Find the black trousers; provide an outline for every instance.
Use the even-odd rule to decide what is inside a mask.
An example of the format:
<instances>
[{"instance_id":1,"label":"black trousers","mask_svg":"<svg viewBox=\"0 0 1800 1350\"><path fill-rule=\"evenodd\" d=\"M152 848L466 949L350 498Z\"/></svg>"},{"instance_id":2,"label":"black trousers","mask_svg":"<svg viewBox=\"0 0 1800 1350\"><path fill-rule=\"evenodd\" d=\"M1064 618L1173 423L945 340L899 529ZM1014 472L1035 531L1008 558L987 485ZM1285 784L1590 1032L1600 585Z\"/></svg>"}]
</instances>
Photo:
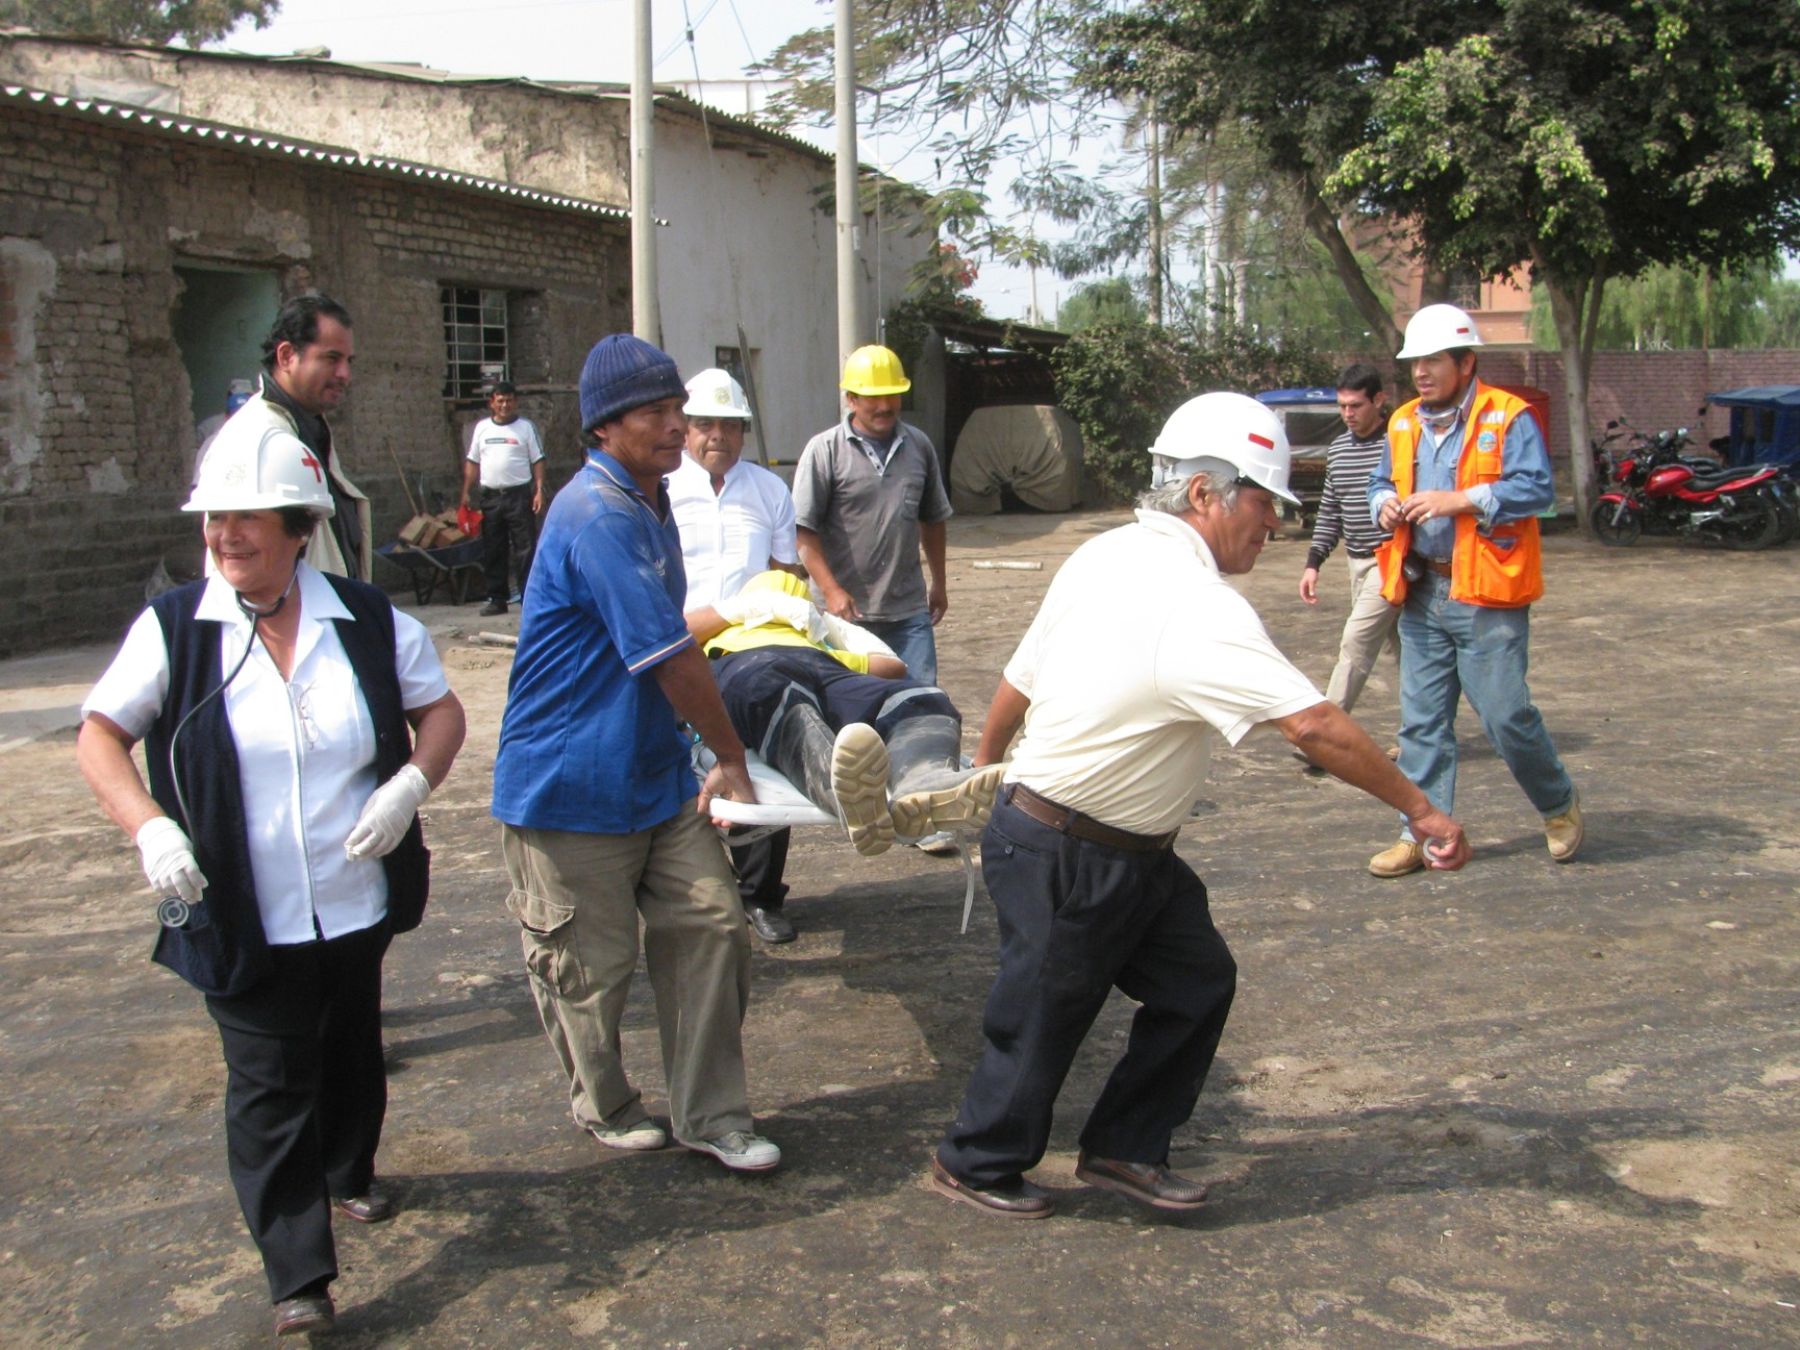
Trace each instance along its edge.
<instances>
[{"instance_id":1,"label":"black trousers","mask_svg":"<svg viewBox=\"0 0 1800 1350\"><path fill-rule=\"evenodd\" d=\"M1082 1041L1114 986L1141 1004L1133 1019L1127 1047L1090 1112L1079 1143L1091 1155L1131 1162L1166 1164L1173 1131L1190 1117L1219 1042L1235 991L1236 964L1210 919L1205 886L1172 849L1134 854L1073 838L1027 816L1009 804L998 803L982 840L983 877L997 909L1000 933L999 971L983 1012L984 1049L937 1157L953 1175L981 1188L1009 1184L1040 1161L1048 1143L1055 1100Z\"/></svg>"},{"instance_id":2,"label":"black trousers","mask_svg":"<svg viewBox=\"0 0 1800 1350\"><path fill-rule=\"evenodd\" d=\"M783 829L749 844L729 846L729 852L741 901L745 909L760 908L771 911L779 911L789 890L783 880L792 830Z\"/></svg>"},{"instance_id":3,"label":"black trousers","mask_svg":"<svg viewBox=\"0 0 1800 1350\"><path fill-rule=\"evenodd\" d=\"M483 516L481 531L483 568L489 599L505 603L514 589L523 592L534 552L537 534L537 518L532 510L533 486L529 483L509 488L481 488L479 503ZM517 587L508 588L509 559Z\"/></svg>"},{"instance_id":4,"label":"black trousers","mask_svg":"<svg viewBox=\"0 0 1800 1350\"><path fill-rule=\"evenodd\" d=\"M372 928L325 941L271 948L273 971L245 994L207 999L207 1008L218 1025L228 1073L225 1107L229 1171L248 1229L262 1256L273 1302L337 1274L329 1200L364 1195L370 1186L386 1108L386 1082L381 1041L380 1004L382 961L391 936L386 919Z\"/></svg>"}]
</instances>

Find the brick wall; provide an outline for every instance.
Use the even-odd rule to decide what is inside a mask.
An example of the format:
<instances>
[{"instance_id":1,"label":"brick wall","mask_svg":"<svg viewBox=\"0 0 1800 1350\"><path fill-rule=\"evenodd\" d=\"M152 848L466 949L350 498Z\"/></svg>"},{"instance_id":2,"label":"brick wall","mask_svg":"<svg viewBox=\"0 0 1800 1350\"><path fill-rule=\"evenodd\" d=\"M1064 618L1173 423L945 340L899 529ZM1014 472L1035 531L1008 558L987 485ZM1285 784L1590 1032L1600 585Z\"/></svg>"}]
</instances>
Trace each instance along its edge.
<instances>
[{"instance_id":1,"label":"brick wall","mask_svg":"<svg viewBox=\"0 0 1800 1350\"><path fill-rule=\"evenodd\" d=\"M1800 350L1699 350L1655 352L1606 351L1595 353L1588 398L1590 433L1600 435L1608 420L1620 417L1646 433L1682 426L1689 427L1698 445L1728 432L1728 413L1718 408L1698 413L1707 393L1765 384L1800 384ZM1491 382L1528 385L1544 389L1551 397L1551 452L1557 460L1568 456L1569 435L1564 405L1563 365L1560 353L1491 351L1480 356L1481 375Z\"/></svg>"},{"instance_id":2,"label":"brick wall","mask_svg":"<svg viewBox=\"0 0 1800 1350\"><path fill-rule=\"evenodd\" d=\"M0 560L9 581L0 608L0 655L119 633L143 603L143 584L166 554L177 569L199 561L197 523L179 512L194 435L189 384L170 322L180 295L176 264L210 263L270 269L284 296L319 287L352 310L357 347L355 383L333 428L347 471L373 500L378 543L410 512L400 474L416 487L421 475L454 500L463 412L444 401L440 284L505 288L515 295L515 342L530 368L514 370L515 380L540 387L523 401L544 432L558 483L579 464L575 383L586 352L598 335L629 326L629 246L622 224L469 193L259 155L12 106L0 122Z\"/></svg>"}]
</instances>

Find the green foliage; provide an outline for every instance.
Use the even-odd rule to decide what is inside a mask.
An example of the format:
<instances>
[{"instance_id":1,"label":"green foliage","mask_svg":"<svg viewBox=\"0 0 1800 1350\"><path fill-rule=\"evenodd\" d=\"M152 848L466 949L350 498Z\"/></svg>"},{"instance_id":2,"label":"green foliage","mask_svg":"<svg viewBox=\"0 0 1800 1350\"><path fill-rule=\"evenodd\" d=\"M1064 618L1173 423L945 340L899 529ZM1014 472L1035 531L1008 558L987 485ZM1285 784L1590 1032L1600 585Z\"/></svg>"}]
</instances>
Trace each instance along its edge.
<instances>
[{"instance_id":1,"label":"green foliage","mask_svg":"<svg viewBox=\"0 0 1800 1350\"><path fill-rule=\"evenodd\" d=\"M885 318L883 342L901 358L904 368L914 370L922 353L927 332L937 322L986 318L985 312L977 299L947 287L936 287L908 297L891 308Z\"/></svg>"},{"instance_id":2,"label":"green foliage","mask_svg":"<svg viewBox=\"0 0 1800 1350\"><path fill-rule=\"evenodd\" d=\"M1079 332L1052 356L1059 403L1082 427L1087 482L1098 501L1127 502L1149 485L1149 449L1169 413L1187 398L1205 391L1227 389L1253 393L1263 389L1327 383L1333 378L1333 364L1309 345L1273 343L1226 322L1206 334L1134 322L1105 322Z\"/></svg>"},{"instance_id":3,"label":"green foliage","mask_svg":"<svg viewBox=\"0 0 1800 1350\"><path fill-rule=\"evenodd\" d=\"M856 0L854 18L860 122L875 135L898 138L934 154L943 188L928 201L929 214L945 235L968 255L1039 267L1054 262L1051 248L1035 229L1040 219L1067 223L1104 207L1113 195L1069 164L1065 155L1097 127L1091 115L1100 97L1075 86L1070 54L1079 50L1080 25L1112 0ZM829 125L834 115L834 29L828 24L794 35L753 70L786 85L762 115L777 125ZM984 187L1002 163L1008 166L1012 207L1026 216L1024 225L1007 224Z\"/></svg>"},{"instance_id":4,"label":"green foliage","mask_svg":"<svg viewBox=\"0 0 1800 1350\"><path fill-rule=\"evenodd\" d=\"M1711 272L1698 268L1654 267L1635 278L1608 285L1601 309L1595 346L1600 350L1649 350L1707 348L1800 348L1800 280L1781 276L1771 263ZM1532 330L1535 341L1550 350L1560 349L1546 291L1540 287L1533 295Z\"/></svg>"},{"instance_id":5,"label":"green foliage","mask_svg":"<svg viewBox=\"0 0 1800 1350\"><path fill-rule=\"evenodd\" d=\"M1414 220L1440 263L1466 263L1494 277L1529 259L1538 279L1576 290L1596 277L1633 275L1650 265L1695 262L1718 265L1765 259L1800 235L1800 5L1753 6L1730 0L1513 0L1468 6L1477 31L1448 36L1397 65L1372 93L1367 133L1330 181L1378 209Z\"/></svg>"},{"instance_id":6,"label":"green foliage","mask_svg":"<svg viewBox=\"0 0 1800 1350\"><path fill-rule=\"evenodd\" d=\"M1055 325L1064 332L1076 333L1105 324L1143 324L1146 318L1144 306L1135 293L1129 280L1119 277L1086 284L1076 289L1060 306Z\"/></svg>"},{"instance_id":7,"label":"green foliage","mask_svg":"<svg viewBox=\"0 0 1800 1350\"><path fill-rule=\"evenodd\" d=\"M114 41L165 44L178 40L194 49L222 38L246 18L258 28L266 28L280 9L280 0L0 0L0 24L17 25L41 32L105 38Z\"/></svg>"}]
</instances>

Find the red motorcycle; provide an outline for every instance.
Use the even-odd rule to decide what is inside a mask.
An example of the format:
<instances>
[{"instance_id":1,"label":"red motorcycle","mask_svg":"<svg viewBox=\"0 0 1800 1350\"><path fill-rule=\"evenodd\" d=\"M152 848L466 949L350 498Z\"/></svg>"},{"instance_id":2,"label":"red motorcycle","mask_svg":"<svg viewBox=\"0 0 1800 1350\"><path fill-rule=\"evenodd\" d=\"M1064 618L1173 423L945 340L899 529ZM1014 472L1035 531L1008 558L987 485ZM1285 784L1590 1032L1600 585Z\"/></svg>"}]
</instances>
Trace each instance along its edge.
<instances>
[{"instance_id":1,"label":"red motorcycle","mask_svg":"<svg viewBox=\"0 0 1800 1350\"><path fill-rule=\"evenodd\" d=\"M1682 455L1686 430L1638 438L1636 443L1614 452L1603 443L1594 448L1603 467L1604 489L1589 516L1597 536L1605 545L1624 546L1635 543L1642 533L1675 534L1734 550L1764 549L1783 540L1786 522L1777 482L1779 471L1769 466L1729 467Z\"/></svg>"}]
</instances>

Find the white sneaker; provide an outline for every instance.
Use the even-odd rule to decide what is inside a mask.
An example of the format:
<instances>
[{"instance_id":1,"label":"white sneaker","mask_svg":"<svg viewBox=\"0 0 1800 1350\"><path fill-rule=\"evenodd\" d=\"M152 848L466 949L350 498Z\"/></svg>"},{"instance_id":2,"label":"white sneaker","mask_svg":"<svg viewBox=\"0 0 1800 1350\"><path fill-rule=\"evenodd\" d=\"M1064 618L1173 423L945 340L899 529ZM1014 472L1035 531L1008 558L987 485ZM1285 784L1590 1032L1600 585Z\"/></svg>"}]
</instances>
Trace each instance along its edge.
<instances>
[{"instance_id":1,"label":"white sneaker","mask_svg":"<svg viewBox=\"0 0 1800 1350\"><path fill-rule=\"evenodd\" d=\"M680 1141L685 1148L709 1154L733 1171L756 1172L771 1170L780 1164L781 1154L778 1146L768 1139L743 1131L733 1131L712 1140Z\"/></svg>"},{"instance_id":2,"label":"white sneaker","mask_svg":"<svg viewBox=\"0 0 1800 1350\"><path fill-rule=\"evenodd\" d=\"M617 1127L599 1126L588 1126L588 1132L600 1143L609 1148L634 1151L645 1151L661 1149L667 1145L667 1135L664 1129L653 1120L646 1120L635 1124Z\"/></svg>"},{"instance_id":3,"label":"white sneaker","mask_svg":"<svg viewBox=\"0 0 1800 1350\"><path fill-rule=\"evenodd\" d=\"M940 830L914 841L913 847L922 852L932 856L944 857L955 856L959 850L959 845L954 834L948 831Z\"/></svg>"}]
</instances>

